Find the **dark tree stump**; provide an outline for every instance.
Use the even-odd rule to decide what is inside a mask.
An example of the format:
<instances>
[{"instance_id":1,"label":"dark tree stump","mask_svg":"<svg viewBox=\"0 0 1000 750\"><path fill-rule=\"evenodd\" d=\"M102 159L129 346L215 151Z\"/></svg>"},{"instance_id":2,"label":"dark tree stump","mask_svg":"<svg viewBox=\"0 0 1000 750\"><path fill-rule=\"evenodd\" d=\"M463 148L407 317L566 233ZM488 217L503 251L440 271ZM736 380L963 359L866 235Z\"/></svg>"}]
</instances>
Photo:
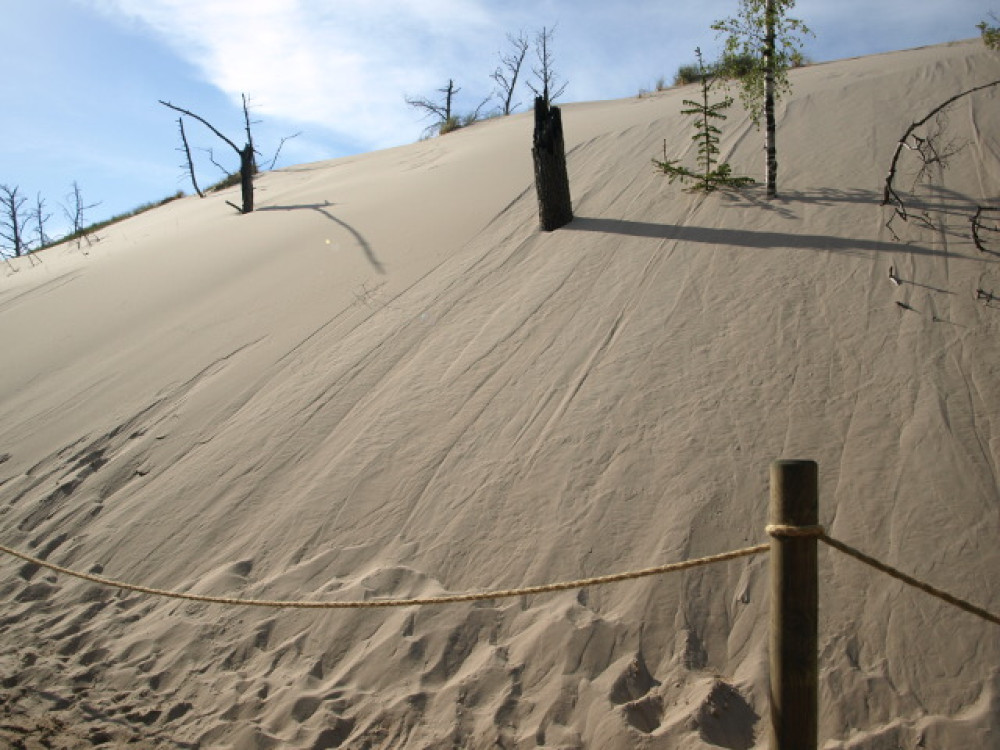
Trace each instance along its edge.
<instances>
[{"instance_id":1,"label":"dark tree stump","mask_svg":"<svg viewBox=\"0 0 1000 750\"><path fill-rule=\"evenodd\" d=\"M256 171L256 166L254 162L254 153L252 144L248 143L240 153L241 159L241 166L242 214L252 213L254 209L253 176Z\"/></svg>"},{"instance_id":2,"label":"dark tree stump","mask_svg":"<svg viewBox=\"0 0 1000 750\"><path fill-rule=\"evenodd\" d=\"M534 163L535 181L538 200L540 226L543 231L552 231L569 223L573 218L560 109L552 106L541 97L535 97L535 123L532 152Z\"/></svg>"}]
</instances>

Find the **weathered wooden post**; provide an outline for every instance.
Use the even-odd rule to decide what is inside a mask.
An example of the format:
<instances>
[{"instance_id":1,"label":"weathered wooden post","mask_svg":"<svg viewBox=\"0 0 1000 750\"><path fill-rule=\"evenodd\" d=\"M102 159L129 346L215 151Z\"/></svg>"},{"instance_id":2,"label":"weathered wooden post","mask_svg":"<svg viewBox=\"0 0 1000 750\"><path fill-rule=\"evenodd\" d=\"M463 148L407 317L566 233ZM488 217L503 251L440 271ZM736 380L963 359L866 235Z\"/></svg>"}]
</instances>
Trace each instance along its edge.
<instances>
[{"instance_id":1,"label":"weathered wooden post","mask_svg":"<svg viewBox=\"0 0 1000 750\"><path fill-rule=\"evenodd\" d=\"M818 656L818 588L817 537L805 530L799 535L788 527L816 527L818 523L818 466L813 460L778 460L771 464L770 524L787 530L775 529L771 539L770 708L772 733L771 750L816 750L818 741Z\"/></svg>"},{"instance_id":2,"label":"weathered wooden post","mask_svg":"<svg viewBox=\"0 0 1000 750\"><path fill-rule=\"evenodd\" d=\"M560 109L552 105L540 96L535 99L535 121L532 150L541 230L552 231L570 222L573 218Z\"/></svg>"}]
</instances>

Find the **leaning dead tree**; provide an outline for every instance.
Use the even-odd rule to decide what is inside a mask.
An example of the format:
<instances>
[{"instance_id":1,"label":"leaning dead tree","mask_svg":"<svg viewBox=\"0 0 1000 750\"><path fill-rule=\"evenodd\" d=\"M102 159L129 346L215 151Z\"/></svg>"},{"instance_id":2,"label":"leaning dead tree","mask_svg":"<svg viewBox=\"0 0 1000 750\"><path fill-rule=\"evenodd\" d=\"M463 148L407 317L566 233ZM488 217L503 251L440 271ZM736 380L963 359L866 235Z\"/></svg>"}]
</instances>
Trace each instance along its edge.
<instances>
[{"instance_id":1,"label":"leaning dead tree","mask_svg":"<svg viewBox=\"0 0 1000 750\"><path fill-rule=\"evenodd\" d=\"M242 149L222 133L204 118L188 110L162 100L158 101L164 106L199 121L236 152L240 159L240 175L242 198L242 208L228 201L226 202L241 213L246 215L254 210L253 177L256 172L256 163L252 139L250 135L250 125L249 116L246 112L246 100L244 96L244 108L248 140Z\"/></svg>"},{"instance_id":2,"label":"leaning dead tree","mask_svg":"<svg viewBox=\"0 0 1000 750\"><path fill-rule=\"evenodd\" d=\"M915 134L916 130L941 113L958 99L971 94L1000 84L1000 79L964 91L949 98L934 108L922 118L910 124L897 143L884 184L882 206L893 204L904 220L907 218L905 204L895 188L894 183L902 153L906 150L917 153L924 164L935 161L940 161L940 156L936 151L932 139L922 137Z\"/></svg>"},{"instance_id":3,"label":"leaning dead tree","mask_svg":"<svg viewBox=\"0 0 1000 750\"><path fill-rule=\"evenodd\" d=\"M937 138L932 134L918 134L918 129L924 126L933 119L939 117L954 103L964 97L991 87L1000 85L1000 79L957 93L935 107L923 117L911 123L897 142L884 183L882 206L892 205L893 213L885 226L894 234L891 224L896 217L907 222L910 217L908 208L895 183L903 153L908 151L916 154L920 160L922 173L934 164L943 165L950 152L941 148ZM982 214L982 210L990 211L995 210L983 207L972 220L974 233L979 226L978 219Z\"/></svg>"},{"instance_id":4,"label":"leaning dead tree","mask_svg":"<svg viewBox=\"0 0 1000 750\"><path fill-rule=\"evenodd\" d=\"M204 194L197 181L192 157L184 126L183 118L178 116L177 120L184 154L186 158L185 163L182 167L189 178L195 191L200 198L204 198Z\"/></svg>"},{"instance_id":5,"label":"leaning dead tree","mask_svg":"<svg viewBox=\"0 0 1000 750\"><path fill-rule=\"evenodd\" d=\"M514 94L525 58L530 45L523 31L516 37L508 33L507 38L512 50L508 54L500 53L500 64L490 76L498 84L497 95L501 102L501 111L504 116L511 114L520 104L513 102Z\"/></svg>"},{"instance_id":6,"label":"leaning dead tree","mask_svg":"<svg viewBox=\"0 0 1000 750\"><path fill-rule=\"evenodd\" d=\"M560 108L551 105L542 95L535 98L535 120L532 152L534 164L535 183L538 201L540 226L543 231L552 231L569 223L573 217Z\"/></svg>"}]
</instances>

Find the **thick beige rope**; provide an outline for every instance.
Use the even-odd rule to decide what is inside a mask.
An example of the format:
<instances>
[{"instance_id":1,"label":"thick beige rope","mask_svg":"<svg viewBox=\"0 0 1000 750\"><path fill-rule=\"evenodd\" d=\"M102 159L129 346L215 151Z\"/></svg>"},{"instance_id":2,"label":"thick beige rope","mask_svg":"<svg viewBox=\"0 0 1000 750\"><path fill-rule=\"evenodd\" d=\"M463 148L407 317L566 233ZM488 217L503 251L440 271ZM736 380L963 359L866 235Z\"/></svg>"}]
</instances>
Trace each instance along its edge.
<instances>
[{"instance_id":1,"label":"thick beige rope","mask_svg":"<svg viewBox=\"0 0 1000 750\"><path fill-rule=\"evenodd\" d=\"M159 589L141 586L68 569L1 545L0 551L52 571L104 586L169 598L205 603L276 608L321 609L348 609L398 607L441 604L506 598L554 592L612 583L683 570L767 552L770 548L769 543L710 556L628 572L559 583L511 589L408 599L376 599L364 601L284 601L250 599L201 595Z\"/></svg>"},{"instance_id":2,"label":"thick beige rope","mask_svg":"<svg viewBox=\"0 0 1000 750\"><path fill-rule=\"evenodd\" d=\"M811 537L822 538L825 534L824 526L818 525L810 525L800 526L774 524L765 526L766 533L773 537L785 537L800 538Z\"/></svg>"},{"instance_id":3,"label":"thick beige rope","mask_svg":"<svg viewBox=\"0 0 1000 750\"><path fill-rule=\"evenodd\" d=\"M700 566L768 552L771 545L762 544L715 555L633 571L558 583L510 589L408 599L378 599L363 601L296 601L266 600L200 595L141 586L69 569L0 545L0 551L46 569L100 585L158 596L203 603L276 608L321 609L349 609L417 606L497 599L555 592L618 582L694 568ZM814 537L850 556L890 576L984 620L1000 625L999 616L889 566L847 544L828 536L820 525L798 526L776 524L765 527L771 537Z\"/></svg>"},{"instance_id":4,"label":"thick beige rope","mask_svg":"<svg viewBox=\"0 0 1000 750\"><path fill-rule=\"evenodd\" d=\"M893 568L840 541L828 536L824 533L820 538L823 542L856 559L890 576L969 613L1000 626L1000 616L997 615Z\"/></svg>"},{"instance_id":5,"label":"thick beige rope","mask_svg":"<svg viewBox=\"0 0 1000 750\"><path fill-rule=\"evenodd\" d=\"M825 529L820 525L800 526L778 525L768 525L765 529L769 535L776 537L814 537L842 552L890 576L969 613L996 624L1000 625L1000 616L997 615L906 574L826 534Z\"/></svg>"}]
</instances>

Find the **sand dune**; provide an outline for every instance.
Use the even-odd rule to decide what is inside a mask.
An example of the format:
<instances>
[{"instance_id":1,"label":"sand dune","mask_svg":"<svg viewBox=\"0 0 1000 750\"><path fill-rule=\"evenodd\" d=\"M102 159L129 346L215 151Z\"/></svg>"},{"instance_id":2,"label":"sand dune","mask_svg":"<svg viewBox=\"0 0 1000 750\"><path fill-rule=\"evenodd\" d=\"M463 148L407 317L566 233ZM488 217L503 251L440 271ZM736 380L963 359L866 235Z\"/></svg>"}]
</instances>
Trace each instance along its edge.
<instances>
[{"instance_id":1,"label":"sand dune","mask_svg":"<svg viewBox=\"0 0 1000 750\"><path fill-rule=\"evenodd\" d=\"M761 188L705 196L686 193L651 168L663 145L694 163L689 121L678 112L692 89L563 107L576 220L551 235L538 232L530 160L531 115L515 115L407 147L267 173L258 180L258 212L235 217L221 196L182 199L105 230L91 249L63 246L0 268L0 542L67 567L152 586L225 596L321 600L419 596L543 583L645 567L765 541L768 465L776 458L812 458L820 463L821 519L832 534L959 596L1000 612L1000 306L975 300L977 288L1000 292L1000 255L981 253L969 238L970 211L1000 195L1000 90L964 99L949 115L946 133L964 145L948 164L914 186L912 161L900 183L933 224L886 222L880 187L896 141L908 124L953 93L1000 77L997 55L970 41L793 70L794 94L779 108L780 201L766 202ZM0 558L0 743L40 737L71 747L136 740L149 747L766 748L768 560L761 556L668 576L563 593L428 608L334 611L265 610L182 603L103 588ZM1000 631L825 548L821 553L820 745L834 749L1000 747ZM724 125L723 154L738 173L762 176L761 138L737 105Z\"/></svg>"}]
</instances>

